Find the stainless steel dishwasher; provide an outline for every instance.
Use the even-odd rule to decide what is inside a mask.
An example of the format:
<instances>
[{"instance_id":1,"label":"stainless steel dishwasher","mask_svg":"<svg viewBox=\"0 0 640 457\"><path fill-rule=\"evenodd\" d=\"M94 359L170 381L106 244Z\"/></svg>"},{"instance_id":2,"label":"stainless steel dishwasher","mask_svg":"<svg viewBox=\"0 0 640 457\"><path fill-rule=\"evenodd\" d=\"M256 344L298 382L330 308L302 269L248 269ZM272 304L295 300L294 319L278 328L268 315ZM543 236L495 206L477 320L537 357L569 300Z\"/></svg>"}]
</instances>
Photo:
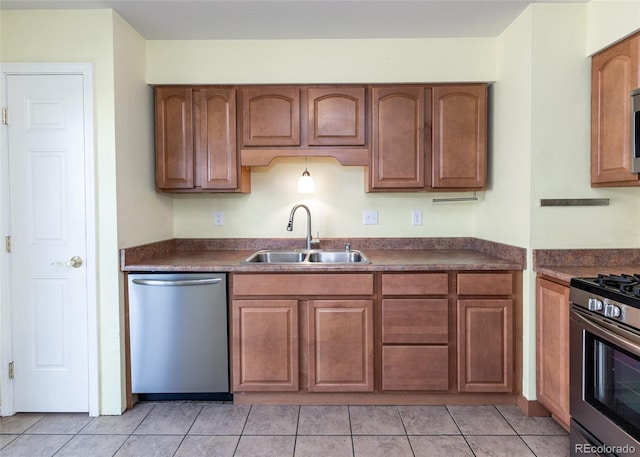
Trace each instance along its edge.
<instances>
[{"instance_id":1,"label":"stainless steel dishwasher","mask_svg":"<svg viewBox=\"0 0 640 457\"><path fill-rule=\"evenodd\" d=\"M152 273L136 273L128 276L131 373L132 392L144 400L184 399L203 400L227 400L231 398L229 391L229 371L226 274L216 273L182 273L178 274Z\"/></svg>"}]
</instances>

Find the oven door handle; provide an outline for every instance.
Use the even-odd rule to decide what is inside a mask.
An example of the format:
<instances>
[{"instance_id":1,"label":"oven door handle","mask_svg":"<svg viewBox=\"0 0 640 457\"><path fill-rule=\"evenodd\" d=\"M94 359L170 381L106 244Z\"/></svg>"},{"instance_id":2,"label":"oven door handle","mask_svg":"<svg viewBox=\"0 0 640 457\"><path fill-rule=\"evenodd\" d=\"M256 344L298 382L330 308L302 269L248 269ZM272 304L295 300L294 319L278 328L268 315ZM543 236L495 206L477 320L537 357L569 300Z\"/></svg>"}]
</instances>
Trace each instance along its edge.
<instances>
[{"instance_id":1,"label":"oven door handle","mask_svg":"<svg viewBox=\"0 0 640 457\"><path fill-rule=\"evenodd\" d=\"M596 325L591 319L587 318L576 310L572 310L571 313L572 318L582 325L587 328L589 332L605 340L613 343L619 347L628 351L639 357L640 355L640 341L638 337L630 332L618 328L618 330L625 333L626 335L622 336L606 327L605 322L597 322L601 325Z\"/></svg>"}]
</instances>

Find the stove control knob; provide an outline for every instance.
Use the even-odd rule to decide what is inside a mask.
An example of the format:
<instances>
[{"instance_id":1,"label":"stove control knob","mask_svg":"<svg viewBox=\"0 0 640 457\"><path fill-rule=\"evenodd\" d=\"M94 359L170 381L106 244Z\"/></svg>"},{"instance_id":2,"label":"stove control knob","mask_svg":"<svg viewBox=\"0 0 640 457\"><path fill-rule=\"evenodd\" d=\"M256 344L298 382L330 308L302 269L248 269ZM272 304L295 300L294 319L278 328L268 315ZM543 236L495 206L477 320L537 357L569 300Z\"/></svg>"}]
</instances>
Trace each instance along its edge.
<instances>
[{"instance_id":1,"label":"stove control knob","mask_svg":"<svg viewBox=\"0 0 640 457\"><path fill-rule=\"evenodd\" d=\"M603 302L600 300L596 298L589 298L588 307L589 311L601 311L603 308Z\"/></svg>"},{"instance_id":2,"label":"stove control knob","mask_svg":"<svg viewBox=\"0 0 640 457\"><path fill-rule=\"evenodd\" d=\"M621 314L621 310L618 306L611 304L607 303L604 312L605 316L610 318L619 317Z\"/></svg>"}]
</instances>

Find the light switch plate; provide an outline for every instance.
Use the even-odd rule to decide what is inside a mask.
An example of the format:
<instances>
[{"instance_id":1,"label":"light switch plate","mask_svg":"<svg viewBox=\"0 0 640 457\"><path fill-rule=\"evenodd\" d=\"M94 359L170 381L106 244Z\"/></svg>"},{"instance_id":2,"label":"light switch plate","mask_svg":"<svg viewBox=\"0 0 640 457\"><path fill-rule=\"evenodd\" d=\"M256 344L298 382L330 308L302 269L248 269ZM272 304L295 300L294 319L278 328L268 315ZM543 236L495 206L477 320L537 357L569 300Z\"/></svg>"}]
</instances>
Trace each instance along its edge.
<instances>
[{"instance_id":1,"label":"light switch plate","mask_svg":"<svg viewBox=\"0 0 640 457\"><path fill-rule=\"evenodd\" d=\"M378 211L376 210L366 210L364 211L363 220L363 224L366 225L377 225L378 223Z\"/></svg>"},{"instance_id":2,"label":"light switch plate","mask_svg":"<svg viewBox=\"0 0 640 457\"><path fill-rule=\"evenodd\" d=\"M415 226L421 226L423 225L422 218L422 211L420 210L413 210L412 213L412 225Z\"/></svg>"}]
</instances>

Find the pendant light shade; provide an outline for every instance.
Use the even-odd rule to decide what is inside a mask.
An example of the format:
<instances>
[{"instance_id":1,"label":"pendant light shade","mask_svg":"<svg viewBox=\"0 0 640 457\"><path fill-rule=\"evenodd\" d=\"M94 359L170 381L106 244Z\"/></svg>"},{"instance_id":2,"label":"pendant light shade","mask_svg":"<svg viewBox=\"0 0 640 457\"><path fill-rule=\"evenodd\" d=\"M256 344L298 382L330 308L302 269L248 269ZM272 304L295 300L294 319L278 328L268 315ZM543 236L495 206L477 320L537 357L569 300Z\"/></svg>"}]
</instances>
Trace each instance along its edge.
<instances>
[{"instance_id":1,"label":"pendant light shade","mask_svg":"<svg viewBox=\"0 0 640 457\"><path fill-rule=\"evenodd\" d=\"M305 169L298 181L298 193L313 193L315 190L315 185L313 179L310 174L306 166L306 157L305 160Z\"/></svg>"}]
</instances>

